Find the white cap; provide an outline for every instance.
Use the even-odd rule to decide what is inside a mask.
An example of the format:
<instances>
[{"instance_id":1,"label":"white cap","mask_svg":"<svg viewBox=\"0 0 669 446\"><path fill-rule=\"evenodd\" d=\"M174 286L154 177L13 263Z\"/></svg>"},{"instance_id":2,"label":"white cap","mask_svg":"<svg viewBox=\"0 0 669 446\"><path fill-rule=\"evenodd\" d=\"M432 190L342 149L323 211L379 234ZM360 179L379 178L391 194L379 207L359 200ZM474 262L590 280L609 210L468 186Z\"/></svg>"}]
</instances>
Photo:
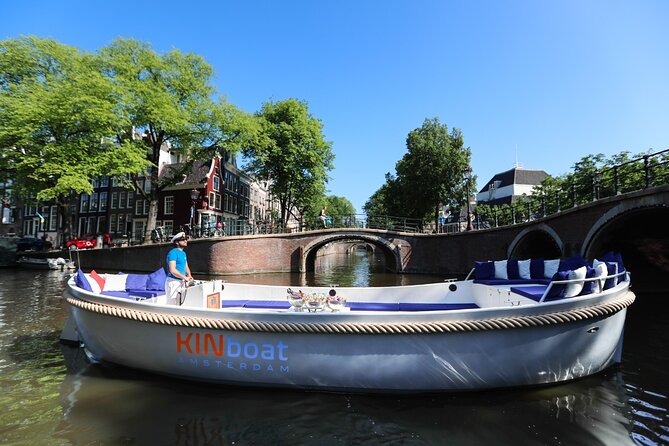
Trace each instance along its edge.
<instances>
[{"instance_id":1,"label":"white cap","mask_svg":"<svg viewBox=\"0 0 669 446\"><path fill-rule=\"evenodd\" d=\"M180 239L184 238L185 240L186 236L185 232L180 232L178 233L172 237L171 242L172 243L174 243Z\"/></svg>"}]
</instances>

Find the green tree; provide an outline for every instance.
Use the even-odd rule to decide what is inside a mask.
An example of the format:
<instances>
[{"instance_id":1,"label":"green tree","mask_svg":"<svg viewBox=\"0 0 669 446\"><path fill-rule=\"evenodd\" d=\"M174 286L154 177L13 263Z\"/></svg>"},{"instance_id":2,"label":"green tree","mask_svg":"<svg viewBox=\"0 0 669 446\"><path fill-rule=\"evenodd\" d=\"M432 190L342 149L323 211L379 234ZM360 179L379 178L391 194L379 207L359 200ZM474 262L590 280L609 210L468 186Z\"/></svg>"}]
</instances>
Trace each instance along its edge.
<instances>
[{"instance_id":1,"label":"green tree","mask_svg":"<svg viewBox=\"0 0 669 446\"><path fill-rule=\"evenodd\" d=\"M285 224L288 220L289 214L294 207L303 215L314 211L322 201L325 191L325 185L328 180L327 174L333 167L334 154L331 150L331 143L326 141L322 132L322 123L309 113L307 104L296 99L289 99L281 101L264 103L260 111L256 113L260 130L255 142L245 149L244 153L248 159L245 169L260 178L270 180L270 190L280 203L281 220Z\"/></svg>"},{"instance_id":2,"label":"green tree","mask_svg":"<svg viewBox=\"0 0 669 446\"><path fill-rule=\"evenodd\" d=\"M442 204L452 208L458 208L465 203L465 170L469 168L471 155L470 150L465 148L462 133L456 128L449 133L447 124L441 124L438 118L425 120L422 126L410 132L407 138L407 153L396 164L397 178L399 182L404 209L402 216L425 219L431 212L434 217L435 226L438 222L439 208ZM474 177L470 190L470 196L476 190Z\"/></svg>"},{"instance_id":3,"label":"green tree","mask_svg":"<svg viewBox=\"0 0 669 446\"><path fill-rule=\"evenodd\" d=\"M355 225L355 215L356 211L353 205L347 198L334 195L330 195L326 198L327 214L332 220L332 224L337 227L350 227Z\"/></svg>"},{"instance_id":4,"label":"green tree","mask_svg":"<svg viewBox=\"0 0 669 446\"><path fill-rule=\"evenodd\" d=\"M130 124L117 116L117 102L114 87L100 72L95 57L53 40L34 37L23 37L0 42L0 148L3 170L10 171L16 193L26 199L55 202L63 217L61 230L62 240L67 240L71 232L70 203L79 193L92 193L92 179L114 171L118 166L129 165L145 166L144 162L126 145L115 145L111 137Z\"/></svg>"},{"instance_id":5,"label":"green tree","mask_svg":"<svg viewBox=\"0 0 669 446\"><path fill-rule=\"evenodd\" d=\"M129 39L119 39L100 51L103 72L117 88L120 118L129 123L142 138L138 138L130 132L118 135L120 143L133 147L136 156L149 162L150 167L148 171L136 164L129 166L127 174L133 189L149 203L147 229L155 228L158 208L158 198L160 191L180 180L184 174L191 170L193 162L210 158L222 151L236 152L251 140L255 127L253 119L224 100L213 102L215 92L211 83L213 74L211 66L200 56L190 53L185 54L176 49L164 54L157 54L147 43ZM159 161L161 152L167 148L182 161L179 168L169 169L169 175L159 178ZM149 236L149 230L145 234L145 241Z\"/></svg>"},{"instance_id":6,"label":"green tree","mask_svg":"<svg viewBox=\"0 0 669 446\"><path fill-rule=\"evenodd\" d=\"M593 179L595 175L603 167L605 158L603 154L598 154L585 156L573 166L573 172L566 176L566 182L572 187L572 203L575 199L574 205L583 204L591 201L593 192Z\"/></svg>"},{"instance_id":7,"label":"green tree","mask_svg":"<svg viewBox=\"0 0 669 446\"><path fill-rule=\"evenodd\" d=\"M363 210L369 219L370 218L385 216L401 216L404 208L404 202L400 185L396 177L389 173L386 173L386 181L369 199L363 206Z\"/></svg>"}]
</instances>

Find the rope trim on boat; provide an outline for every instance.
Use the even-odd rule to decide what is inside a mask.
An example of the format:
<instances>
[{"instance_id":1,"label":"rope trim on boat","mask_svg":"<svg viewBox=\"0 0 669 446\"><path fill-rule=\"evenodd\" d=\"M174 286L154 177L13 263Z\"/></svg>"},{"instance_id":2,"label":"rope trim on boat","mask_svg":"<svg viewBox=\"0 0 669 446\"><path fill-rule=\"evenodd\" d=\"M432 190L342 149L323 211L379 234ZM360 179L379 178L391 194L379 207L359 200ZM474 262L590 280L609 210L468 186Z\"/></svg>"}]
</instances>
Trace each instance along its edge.
<instances>
[{"instance_id":1,"label":"rope trim on boat","mask_svg":"<svg viewBox=\"0 0 669 446\"><path fill-rule=\"evenodd\" d=\"M614 314L634 303L635 295L629 292L614 301L568 311L529 316L506 317L494 319L401 323L282 323L219 319L214 318L169 315L88 302L69 295L66 300L69 304L84 310L121 318L144 322L175 326L232 331L283 333L332 334L369 334L373 335L406 334L426 334L483 331L544 326L574 322Z\"/></svg>"}]
</instances>

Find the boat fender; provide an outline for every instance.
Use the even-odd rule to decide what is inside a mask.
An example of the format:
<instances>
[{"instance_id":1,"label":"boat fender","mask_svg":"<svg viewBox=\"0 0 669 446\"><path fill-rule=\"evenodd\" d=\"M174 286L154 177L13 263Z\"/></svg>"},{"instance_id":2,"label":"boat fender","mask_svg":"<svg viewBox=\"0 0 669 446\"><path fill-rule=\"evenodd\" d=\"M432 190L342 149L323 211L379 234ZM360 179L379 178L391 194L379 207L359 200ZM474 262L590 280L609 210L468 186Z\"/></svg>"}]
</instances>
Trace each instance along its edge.
<instances>
[{"instance_id":1,"label":"boat fender","mask_svg":"<svg viewBox=\"0 0 669 446\"><path fill-rule=\"evenodd\" d=\"M335 289L330 289L329 293L327 294L332 297L336 296L337 293Z\"/></svg>"}]
</instances>

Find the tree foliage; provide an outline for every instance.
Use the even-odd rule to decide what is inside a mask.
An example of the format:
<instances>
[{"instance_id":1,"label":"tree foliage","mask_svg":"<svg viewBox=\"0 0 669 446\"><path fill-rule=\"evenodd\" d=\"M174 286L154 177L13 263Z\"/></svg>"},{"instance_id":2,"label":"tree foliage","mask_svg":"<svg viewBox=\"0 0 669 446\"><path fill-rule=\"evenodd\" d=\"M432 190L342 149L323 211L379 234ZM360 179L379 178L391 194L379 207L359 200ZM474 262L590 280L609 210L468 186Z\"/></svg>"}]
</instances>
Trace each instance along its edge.
<instances>
[{"instance_id":1,"label":"tree foliage","mask_svg":"<svg viewBox=\"0 0 669 446\"><path fill-rule=\"evenodd\" d=\"M347 198L334 195L328 195L327 197L323 197L321 201L317 206L313 206L304 216L305 220L312 223L315 226L321 226L318 218L320 211L323 207L327 207L326 214L331 220L331 224L336 227L351 227L356 225L356 211L354 206Z\"/></svg>"},{"instance_id":2,"label":"tree foliage","mask_svg":"<svg viewBox=\"0 0 669 446\"><path fill-rule=\"evenodd\" d=\"M471 154L469 149L464 147L463 135L458 129L448 130L448 125L440 123L439 118L425 119L422 126L410 132L406 139L407 152L396 164L396 175L387 174L385 184L377 190L364 207L366 213L401 216L422 219L432 217L436 224L440 206L444 205L451 208L459 208L466 203L466 171L470 163ZM475 176L471 185L470 194L475 191Z\"/></svg>"},{"instance_id":3,"label":"tree foliage","mask_svg":"<svg viewBox=\"0 0 669 446\"><path fill-rule=\"evenodd\" d=\"M0 42L0 147L3 170L11 173L16 193L28 199L55 201L64 215L63 240L70 233L69 202L78 193L92 193L92 179L114 171L120 160L124 163L141 162L126 146L115 147L110 137L129 124L118 115L115 87L101 74L95 57L53 40L34 37L21 37Z\"/></svg>"},{"instance_id":4,"label":"tree foliage","mask_svg":"<svg viewBox=\"0 0 669 446\"><path fill-rule=\"evenodd\" d=\"M175 50L159 55L146 43L130 39L119 39L95 54L87 54L49 39L23 37L0 42L0 150L4 171L11 170L17 179L17 192L43 200L56 200L65 213L70 199L80 193L92 193L92 179L104 175L130 180L129 186L150 202L148 228L155 227L158 193L166 186L181 180L183 174L190 171L193 161L210 158L222 150L233 152L248 144L255 129L255 120L224 100L213 102L215 92L211 84L213 70L200 56ZM159 182L158 168L161 147L170 149L186 161ZM148 174L148 181L139 181Z\"/></svg>"},{"instance_id":5,"label":"tree foliage","mask_svg":"<svg viewBox=\"0 0 669 446\"><path fill-rule=\"evenodd\" d=\"M328 180L327 174L333 167L334 154L331 150L331 143L326 141L322 132L322 123L310 114L306 103L294 98L281 101L264 103L260 111L256 113L259 127L259 132L254 142L245 149L245 154L248 160L245 169L260 178L270 180L270 191L279 201L282 222L287 222L291 209L296 208L303 214L315 210L322 201L325 191L325 185Z\"/></svg>"},{"instance_id":6,"label":"tree foliage","mask_svg":"<svg viewBox=\"0 0 669 446\"><path fill-rule=\"evenodd\" d=\"M235 152L248 143L254 130L254 122L252 118L224 100L217 103L213 101L214 89L211 83L213 74L211 66L200 56L190 53L185 54L176 49L164 54L158 54L146 43L130 39L118 39L100 52L103 71L117 89L121 117L129 122L134 129L142 134L140 139L128 132L118 135L119 143L133 147L134 153L150 163L148 184L139 180L147 173L137 165L129 165L126 173L132 180L133 189L149 202L148 229L155 226L159 192L165 187L175 183L191 170L193 161L210 158L222 150ZM179 169L171 169L169 174L159 182L158 167L161 150L166 146L184 161Z\"/></svg>"},{"instance_id":7,"label":"tree foliage","mask_svg":"<svg viewBox=\"0 0 669 446\"><path fill-rule=\"evenodd\" d=\"M476 210L477 216L489 226L504 225L525 221L528 214L534 219L576 206L590 202L594 199L642 189L646 187L664 184L669 180L669 150L656 153L650 151L632 155L626 150L606 158L602 153L584 156L572 166L572 171L561 176L547 177L541 184L534 187L532 194L524 200L516 200L510 205L489 206L484 204L479 204Z\"/></svg>"}]
</instances>

